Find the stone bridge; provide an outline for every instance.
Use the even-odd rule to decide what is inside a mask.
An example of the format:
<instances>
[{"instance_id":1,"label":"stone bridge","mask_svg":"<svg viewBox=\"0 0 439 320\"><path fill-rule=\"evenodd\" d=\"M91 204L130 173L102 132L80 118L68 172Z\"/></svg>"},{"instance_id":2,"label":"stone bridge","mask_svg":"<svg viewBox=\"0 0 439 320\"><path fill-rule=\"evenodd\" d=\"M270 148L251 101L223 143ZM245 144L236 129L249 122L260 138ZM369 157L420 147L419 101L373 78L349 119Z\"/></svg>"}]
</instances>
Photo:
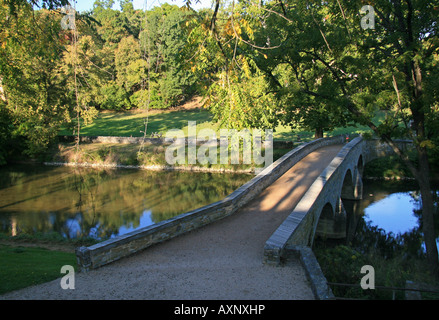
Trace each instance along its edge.
<instances>
[{"instance_id":1,"label":"stone bridge","mask_svg":"<svg viewBox=\"0 0 439 320\"><path fill-rule=\"evenodd\" d=\"M266 263L279 264L281 259L285 254L286 247L297 246L311 247L315 236L316 232L335 233L343 232L342 224L336 222L342 220L347 216L343 204L343 199L350 200L358 200L362 198L362 174L365 163L375 157L369 155L366 147L367 143L360 136L345 145L322 173L317 178L291 213L267 241L264 250L264 259Z\"/></svg>"},{"instance_id":2,"label":"stone bridge","mask_svg":"<svg viewBox=\"0 0 439 320\"><path fill-rule=\"evenodd\" d=\"M369 162L377 158L393 154L393 150L387 145L376 140L366 141L360 136L345 145L313 183L290 214L266 242L264 250L264 259L266 263L278 265L286 254L286 250L297 247L311 247L316 234L321 234L328 237L334 238L346 236L346 212L342 200L361 200L363 185L362 178L364 166ZM396 143L403 149L410 147L410 141L401 140Z\"/></svg>"},{"instance_id":3,"label":"stone bridge","mask_svg":"<svg viewBox=\"0 0 439 320\"><path fill-rule=\"evenodd\" d=\"M220 201L139 230L97 244L89 247L81 247L76 250L79 265L83 271L96 268L129 255L153 245L175 237L231 215L243 209L260 196L261 192L279 179L307 156L317 150L333 145L340 145L341 149L305 193L288 216L266 242L264 250L264 262L270 264L279 264L286 248L293 246L300 246L311 247L316 232L336 235L343 231L343 224L336 223L337 219L344 221L345 215L343 200L358 200L362 198L362 172L366 163L376 158L388 155L393 153L389 146L376 140L366 141L360 136L345 144L345 136L338 136L333 138L318 139L301 145L280 158L254 178L224 199ZM404 149L409 145L409 141L398 141ZM294 187L290 187L289 193L295 193Z\"/></svg>"},{"instance_id":4,"label":"stone bridge","mask_svg":"<svg viewBox=\"0 0 439 320\"><path fill-rule=\"evenodd\" d=\"M232 276L242 283L229 283L228 290L235 289L238 298L247 297L240 292L239 286L255 287L266 282L261 294L270 292L270 296L286 283L283 279L274 280L279 274L279 269L265 266L270 265L285 265L291 255L298 256L310 279L309 269L319 269L314 257L311 248L315 234L321 232L336 235L343 233L345 211L343 201L362 199L362 172L366 163L378 157L393 153L388 146L376 140L368 141L358 137L347 143L344 136L319 139L301 145L283 156L223 200L161 222L91 246L77 248L76 253L79 267L84 271L95 269L160 243L160 263L150 258L141 261L144 269L150 264L160 277L166 276L170 266L186 265L179 274L184 280L184 274L192 275L199 272L201 262L203 270L212 273L210 277L219 283L229 281ZM322 286L312 280L311 285L315 298L325 298L326 282L322 280ZM197 293L209 291L205 283L197 278L191 284L190 290ZM290 283L285 290L288 294L301 292L290 286L299 285ZM146 285L155 278L142 279ZM165 287L172 285L164 281L161 285ZM230 264L243 267L235 270ZM408 146L407 142L401 141L401 145ZM150 250L152 256L158 250ZM248 277L249 271L254 276ZM174 241L166 241L177 237ZM242 275L236 270L242 270ZM233 274L226 273L233 270Z\"/></svg>"}]
</instances>

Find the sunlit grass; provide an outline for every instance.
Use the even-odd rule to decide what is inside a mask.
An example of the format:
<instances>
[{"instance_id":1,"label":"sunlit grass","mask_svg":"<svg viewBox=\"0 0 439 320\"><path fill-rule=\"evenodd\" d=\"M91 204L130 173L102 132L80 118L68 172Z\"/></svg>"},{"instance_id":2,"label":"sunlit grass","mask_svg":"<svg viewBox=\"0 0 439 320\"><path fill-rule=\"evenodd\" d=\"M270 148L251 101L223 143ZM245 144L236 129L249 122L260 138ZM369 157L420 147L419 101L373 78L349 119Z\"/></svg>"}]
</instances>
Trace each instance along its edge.
<instances>
[{"instance_id":1,"label":"sunlit grass","mask_svg":"<svg viewBox=\"0 0 439 320\"><path fill-rule=\"evenodd\" d=\"M212 115L206 110L190 110L186 111L166 111L149 114L142 112L135 113L131 112L101 112L98 117L91 124L84 126L80 129L80 134L84 136L108 136L141 137L145 128L145 122L147 119L147 134L148 138L154 132L164 135L168 131L172 129L182 129L188 126L188 121L196 121L198 125L206 126L206 123L209 123L208 127L214 128L215 124L211 123ZM74 127L70 129L64 128L60 131L60 135L72 135Z\"/></svg>"},{"instance_id":2,"label":"sunlit grass","mask_svg":"<svg viewBox=\"0 0 439 320\"><path fill-rule=\"evenodd\" d=\"M145 122L147 118L147 138L153 133L165 135L167 131L174 129L181 130L187 135L189 121L195 121L197 133L203 129L212 129L219 135L220 128L218 123L214 121L211 113L207 110L201 109L173 111L157 111L148 115L144 112L101 112L98 117L94 122L81 128L80 134L84 136L110 136L141 137L145 128ZM273 140L296 141L308 141L313 139L315 133L298 128L294 128L278 125L273 132ZM352 125L351 126L338 128L330 132L325 132L325 136L333 136L343 134L357 134L371 131L367 126ZM59 135L73 135L73 129L64 128Z\"/></svg>"}]
</instances>

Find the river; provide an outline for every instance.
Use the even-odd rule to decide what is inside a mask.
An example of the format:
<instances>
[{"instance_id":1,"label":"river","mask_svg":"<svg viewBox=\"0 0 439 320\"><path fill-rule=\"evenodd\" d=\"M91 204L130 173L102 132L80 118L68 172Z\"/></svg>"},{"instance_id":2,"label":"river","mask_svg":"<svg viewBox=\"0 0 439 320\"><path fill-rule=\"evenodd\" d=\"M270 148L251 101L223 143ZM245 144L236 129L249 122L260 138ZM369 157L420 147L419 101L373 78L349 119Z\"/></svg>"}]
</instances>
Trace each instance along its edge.
<instances>
[{"instance_id":1,"label":"river","mask_svg":"<svg viewBox=\"0 0 439 320\"><path fill-rule=\"evenodd\" d=\"M413 180L394 182L369 180L365 179L363 183L363 199L358 201L342 200L347 213L346 218L342 223L346 223L346 228L338 228L337 239L329 239L324 236L316 237L316 245L320 247L335 244L347 244L364 253L368 253L372 249L377 249L383 252L394 252L402 249L415 256L422 256L425 252L425 246L422 240L422 203L417 185ZM435 187L434 193L435 206L438 207L439 188ZM439 224L436 224L437 234L439 234ZM437 242L439 247L439 236Z\"/></svg>"},{"instance_id":2,"label":"river","mask_svg":"<svg viewBox=\"0 0 439 320\"><path fill-rule=\"evenodd\" d=\"M16 165L0 168L0 232L8 236L57 233L67 238L89 237L101 240L121 235L139 228L145 227L222 199L253 177L246 174L229 174L169 171L154 171L127 169L111 169L105 170L81 168ZM420 196L415 183L410 181L394 183L365 180L362 201L343 201L348 212L346 233L348 242L363 243L363 246L376 240L370 239L371 234L380 234L387 237L395 237L399 240L419 237L422 232L419 228L420 224L421 206Z\"/></svg>"},{"instance_id":3,"label":"river","mask_svg":"<svg viewBox=\"0 0 439 320\"><path fill-rule=\"evenodd\" d=\"M139 228L148 226L222 199L253 177L247 174L230 174L170 171L153 171L129 169L110 169L106 170L85 168L16 165L0 168L0 233L9 236L45 234L57 234L70 239L86 237L102 240L121 235Z\"/></svg>"}]
</instances>

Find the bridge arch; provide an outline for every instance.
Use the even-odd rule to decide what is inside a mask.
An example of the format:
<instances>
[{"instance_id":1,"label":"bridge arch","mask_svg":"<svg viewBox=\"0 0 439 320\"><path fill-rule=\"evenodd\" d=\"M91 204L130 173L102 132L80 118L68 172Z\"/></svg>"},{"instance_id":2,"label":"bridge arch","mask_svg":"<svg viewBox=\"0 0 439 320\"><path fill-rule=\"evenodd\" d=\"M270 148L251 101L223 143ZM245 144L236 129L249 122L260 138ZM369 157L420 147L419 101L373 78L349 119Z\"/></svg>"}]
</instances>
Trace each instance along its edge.
<instances>
[{"instance_id":1,"label":"bridge arch","mask_svg":"<svg viewBox=\"0 0 439 320\"><path fill-rule=\"evenodd\" d=\"M336 206L337 207L333 208L332 204L328 202L322 209L318 221L316 229L313 233L313 238L314 235L325 239L329 238L334 239L341 239L346 237L346 225L347 219L346 212L340 197L336 202Z\"/></svg>"},{"instance_id":2,"label":"bridge arch","mask_svg":"<svg viewBox=\"0 0 439 320\"><path fill-rule=\"evenodd\" d=\"M351 169L347 169L342 183L341 190L340 194L342 199L353 199L354 197L355 190L354 189L353 175Z\"/></svg>"},{"instance_id":3,"label":"bridge arch","mask_svg":"<svg viewBox=\"0 0 439 320\"><path fill-rule=\"evenodd\" d=\"M333 218L335 213L334 209L331 203L329 202L321 209L320 219L329 218Z\"/></svg>"}]
</instances>

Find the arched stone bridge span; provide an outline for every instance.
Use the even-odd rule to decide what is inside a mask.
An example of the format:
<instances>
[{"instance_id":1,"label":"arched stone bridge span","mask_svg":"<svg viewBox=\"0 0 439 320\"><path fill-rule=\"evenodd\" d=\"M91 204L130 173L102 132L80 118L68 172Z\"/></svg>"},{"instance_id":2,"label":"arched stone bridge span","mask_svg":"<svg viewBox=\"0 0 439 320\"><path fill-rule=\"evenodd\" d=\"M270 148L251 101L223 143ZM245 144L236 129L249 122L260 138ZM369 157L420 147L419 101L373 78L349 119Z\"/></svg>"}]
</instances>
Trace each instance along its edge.
<instances>
[{"instance_id":1,"label":"arched stone bridge span","mask_svg":"<svg viewBox=\"0 0 439 320\"><path fill-rule=\"evenodd\" d=\"M285 254L287 248L296 247L311 247L316 233L321 232L337 237L337 229L344 231L346 226L345 221L346 213L342 200L358 200L362 199L363 184L362 180L363 170L366 163L376 158L394 153L387 144L381 143L377 140L365 141L361 136L354 139L343 147L326 168L317 178L306 192L290 214L266 242L264 249L264 263L278 265ZM397 142L405 148L409 145L406 140Z\"/></svg>"},{"instance_id":2,"label":"arched stone bridge span","mask_svg":"<svg viewBox=\"0 0 439 320\"><path fill-rule=\"evenodd\" d=\"M303 144L287 153L245 184L224 199L217 202L141 229L135 230L127 234L98 243L89 247L81 247L76 250L78 264L83 271L97 268L140 251L146 248L184 234L230 216L242 216L247 213L246 220L242 222L246 229L259 229L259 224L270 233L266 235L261 233L249 234L265 241L264 262L278 264L286 247L292 245L310 246L320 217L337 217L337 213L344 211L342 199L360 199L362 191L361 173L366 162L389 153L389 148L377 141L365 141L359 137L346 144L343 136L319 139ZM234 241L248 241L250 235L240 232L242 240L224 239L223 244ZM228 228L236 228L232 223Z\"/></svg>"}]
</instances>

